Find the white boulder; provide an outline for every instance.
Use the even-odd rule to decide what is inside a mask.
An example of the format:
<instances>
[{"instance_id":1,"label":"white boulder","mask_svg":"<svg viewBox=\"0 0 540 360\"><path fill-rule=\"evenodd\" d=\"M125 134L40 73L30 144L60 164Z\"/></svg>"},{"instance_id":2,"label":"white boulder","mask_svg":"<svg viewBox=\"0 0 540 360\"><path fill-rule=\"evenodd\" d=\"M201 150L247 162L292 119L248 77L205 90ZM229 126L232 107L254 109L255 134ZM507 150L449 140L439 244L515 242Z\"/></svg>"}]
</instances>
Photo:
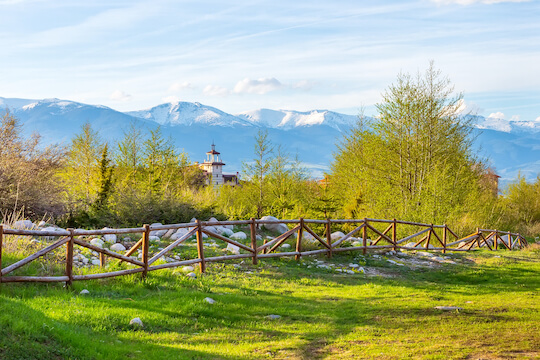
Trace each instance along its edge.
<instances>
[{"instance_id":1,"label":"white boulder","mask_svg":"<svg viewBox=\"0 0 540 360\"><path fill-rule=\"evenodd\" d=\"M104 241L112 244L116 243L117 239L117 236L114 234L107 234L103 236Z\"/></svg>"},{"instance_id":2,"label":"white boulder","mask_svg":"<svg viewBox=\"0 0 540 360\"><path fill-rule=\"evenodd\" d=\"M235 254L239 254L239 252L240 248L237 246L229 243L227 246L226 250L230 252Z\"/></svg>"},{"instance_id":3,"label":"white boulder","mask_svg":"<svg viewBox=\"0 0 540 360\"><path fill-rule=\"evenodd\" d=\"M207 297L203 300L210 304L214 304L215 302L215 300L209 297Z\"/></svg>"},{"instance_id":4,"label":"white boulder","mask_svg":"<svg viewBox=\"0 0 540 360\"><path fill-rule=\"evenodd\" d=\"M117 252L121 251L125 251L126 249L124 245L120 243L116 243L112 245L111 244L110 250Z\"/></svg>"},{"instance_id":5,"label":"white boulder","mask_svg":"<svg viewBox=\"0 0 540 360\"><path fill-rule=\"evenodd\" d=\"M289 229L286 224L280 223L273 223L271 224L263 224L262 227L275 232L282 234L288 231ZM278 221L280 220L272 216L264 216L259 220L268 221Z\"/></svg>"},{"instance_id":6,"label":"white boulder","mask_svg":"<svg viewBox=\"0 0 540 360\"><path fill-rule=\"evenodd\" d=\"M102 248L103 248L104 242L104 241L98 238L94 238L90 240L90 244L97 247Z\"/></svg>"},{"instance_id":7,"label":"white boulder","mask_svg":"<svg viewBox=\"0 0 540 360\"><path fill-rule=\"evenodd\" d=\"M143 327L143 323L141 319L138 317L131 319L129 324L135 327Z\"/></svg>"},{"instance_id":8,"label":"white boulder","mask_svg":"<svg viewBox=\"0 0 540 360\"><path fill-rule=\"evenodd\" d=\"M13 228L17 229L26 230L30 230L35 228L35 226L32 221L28 220L18 220L13 224Z\"/></svg>"},{"instance_id":9,"label":"white boulder","mask_svg":"<svg viewBox=\"0 0 540 360\"><path fill-rule=\"evenodd\" d=\"M181 271L185 273L189 273L194 271L194 267L192 266L185 266L181 268Z\"/></svg>"},{"instance_id":10,"label":"white boulder","mask_svg":"<svg viewBox=\"0 0 540 360\"><path fill-rule=\"evenodd\" d=\"M236 232L231 235L230 238L236 240L243 240L247 239L247 235L243 232Z\"/></svg>"},{"instance_id":11,"label":"white boulder","mask_svg":"<svg viewBox=\"0 0 540 360\"><path fill-rule=\"evenodd\" d=\"M96 259L93 259L91 262L92 265L96 266L100 265L100 260Z\"/></svg>"},{"instance_id":12,"label":"white boulder","mask_svg":"<svg viewBox=\"0 0 540 360\"><path fill-rule=\"evenodd\" d=\"M82 291L81 289L80 295L85 295L90 293L87 289L83 289Z\"/></svg>"},{"instance_id":13,"label":"white boulder","mask_svg":"<svg viewBox=\"0 0 540 360\"><path fill-rule=\"evenodd\" d=\"M332 241L336 241L345 236L345 234L344 233L340 231L336 231L331 234L331 239Z\"/></svg>"},{"instance_id":14,"label":"white boulder","mask_svg":"<svg viewBox=\"0 0 540 360\"><path fill-rule=\"evenodd\" d=\"M186 274L186 276L191 278L195 278L198 276L193 272L189 272L191 273Z\"/></svg>"},{"instance_id":15,"label":"white boulder","mask_svg":"<svg viewBox=\"0 0 540 360\"><path fill-rule=\"evenodd\" d=\"M220 228L222 229L221 231L221 235L229 237L234 234L234 231L228 228L224 227Z\"/></svg>"}]
</instances>

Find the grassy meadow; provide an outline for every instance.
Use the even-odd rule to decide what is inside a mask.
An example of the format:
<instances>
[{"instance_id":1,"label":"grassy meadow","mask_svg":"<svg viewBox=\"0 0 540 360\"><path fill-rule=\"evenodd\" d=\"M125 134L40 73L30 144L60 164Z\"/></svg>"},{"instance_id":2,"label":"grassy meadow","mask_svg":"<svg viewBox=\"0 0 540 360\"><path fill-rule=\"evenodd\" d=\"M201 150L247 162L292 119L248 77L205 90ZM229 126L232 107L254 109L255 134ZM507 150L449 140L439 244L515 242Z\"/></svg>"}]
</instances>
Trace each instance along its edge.
<instances>
[{"instance_id":1,"label":"grassy meadow","mask_svg":"<svg viewBox=\"0 0 540 360\"><path fill-rule=\"evenodd\" d=\"M540 247L533 245L522 251L478 251L448 255L456 264L401 261L402 257L355 253L337 254L331 259L322 256L302 258L299 262L292 259L262 259L256 267L249 261L208 264L207 274L197 274L197 279L188 278L180 269L153 271L142 281L140 274L114 279L75 282L72 288L64 288L62 284L26 284L8 283L0 285L0 359L17 359L540 359ZM350 263L359 264L366 272L342 273L335 270L349 268ZM130 320L138 316L145 325L141 328L129 325ZM462 310L444 311L435 309L436 306L459 306ZM89 295L79 295L81 289L89 289ZM204 300L207 296L216 301L213 305ZM391 263L387 259L393 259L404 266ZM416 259L415 254L404 259ZM276 320L268 316L280 315Z\"/></svg>"}]
</instances>

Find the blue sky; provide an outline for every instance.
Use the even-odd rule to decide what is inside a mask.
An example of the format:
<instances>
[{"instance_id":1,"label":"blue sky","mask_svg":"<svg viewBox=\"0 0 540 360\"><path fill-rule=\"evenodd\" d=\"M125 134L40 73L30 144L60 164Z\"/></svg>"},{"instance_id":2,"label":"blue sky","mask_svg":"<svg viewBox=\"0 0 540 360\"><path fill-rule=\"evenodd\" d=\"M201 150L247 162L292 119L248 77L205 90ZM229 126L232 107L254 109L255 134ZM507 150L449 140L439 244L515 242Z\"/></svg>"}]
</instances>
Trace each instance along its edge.
<instances>
[{"instance_id":1,"label":"blue sky","mask_svg":"<svg viewBox=\"0 0 540 360\"><path fill-rule=\"evenodd\" d=\"M367 115L375 115L374 104L380 101L380 94L393 82L400 71L414 73L427 67L430 60L464 93L467 106L483 116L503 116L507 119L540 120L540 5L538 1L455 0L385 1L302 1L203 1L115 1L0 0L0 96L39 99L52 97L108 106L121 111L144 109L171 100L196 101L233 113L263 108L305 110L328 109L356 115L362 107Z\"/></svg>"}]
</instances>

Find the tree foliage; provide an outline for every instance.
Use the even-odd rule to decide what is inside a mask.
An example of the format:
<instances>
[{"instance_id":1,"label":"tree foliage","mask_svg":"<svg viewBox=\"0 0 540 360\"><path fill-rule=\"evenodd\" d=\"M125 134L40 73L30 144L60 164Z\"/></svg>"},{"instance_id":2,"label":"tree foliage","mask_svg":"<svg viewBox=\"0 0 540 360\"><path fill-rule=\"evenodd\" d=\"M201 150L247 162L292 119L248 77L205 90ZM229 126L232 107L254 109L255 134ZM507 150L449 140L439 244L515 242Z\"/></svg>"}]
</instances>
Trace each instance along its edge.
<instances>
[{"instance_id":1,"label":"tree foliage","mask_svg":"<svg viewBox=\"0 0 540 360\"><path fill-rule=\"evenodd\" d=\"M362 116L355 127L347 134L339 145L332 167L334 185L343 189L344 215L352 217L376 216L390 218L396 217L414 220L442 222L459 217L468 206L469 194L478 190L479 174L475 169L477 161L473 155L470 119L459 115L458 109L462 101L462 94L454 95L453 85L431 64L425 73L416 75L399 74L396 84L391 85L383 95L383 101L377 105L378 116L370 122Z\"/></svg>"}]
</instances>

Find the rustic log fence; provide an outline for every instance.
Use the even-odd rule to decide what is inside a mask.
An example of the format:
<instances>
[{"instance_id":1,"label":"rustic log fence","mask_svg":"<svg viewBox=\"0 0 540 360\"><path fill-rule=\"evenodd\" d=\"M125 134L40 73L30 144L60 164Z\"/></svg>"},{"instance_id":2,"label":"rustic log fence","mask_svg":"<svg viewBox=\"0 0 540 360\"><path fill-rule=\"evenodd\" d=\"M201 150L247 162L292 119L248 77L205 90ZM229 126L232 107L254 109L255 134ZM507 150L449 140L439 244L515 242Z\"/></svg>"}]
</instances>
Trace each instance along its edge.
<instances>
[{"instance_id":1,"label":"rustic log fence","mask_svg":"<svg viewBox=\"0 0 540 360\"><path fill-rule=\"evenodd\" d=\"M202 273L206 271L206 263L245 258L251 258L254 265L259 259L294 256L297 261L303 256L322 254L332 257L335 252L362 251L364 255L368 250L383 249L392 250L403 249L407 250L450 251L467 251L484 246L495 251L501 243L504 249L510 250L526 246L528 241L519 234L488 229L478 229L473 233L461 238L446 225L437 225L395 220L384 220L367 218L361 219L331 220L313 220L301 218L297 220L251 220L229 221L198 221L190 223L148 226L133 228L92 230L69 229L54 231L9 229L0 225L0 282L64 282L69 286L73 281L96 279L140 273L144 279L149 271L198 264ZM3 241L6 235L53 237L59 239L28 257L2 268ZM66 244L65 275L59 276L6 276L10 273L58 248ZM105 268L106 257L110 257L129 264L135 268L91 274L78 275L73 273L74 249L75 245L97 252L100 256L100 267ZM123 254L95 246L76 237L83 236L115 234L133 234L142 233L142 238ZM196 236L198 258L153 265L156 261L194 235ZM150 231L187 228L186 233L152 256L149 255ZM205 257L203 234L215 239L238 247L248 253L209 257ZM209 230L208 227L225 225L249 227L250 246ZM292 228L269 241L265 240L262 245L257 245L257 232L262 226L272 224L286 224ZM332 224L347 224L354 228L339 239L332 239ZM302 240L307 232L322 249L302 251ZM284 252L274 252L296 233L296 251ZM397 232L398 225L423 229L398 240ZM345 242L361 231L362 246L340 247ZM320 236L309 225L323 226L325 235ZM142 251L141 259L132 256L140 247ZM386 224L385 231L377 230L376 224ZM414 242L414 246L407 246L408 241ZM374 240L367 240L370 233ZM449 235L455 241L448 242Z\"/></svg>"}]
</instances>

